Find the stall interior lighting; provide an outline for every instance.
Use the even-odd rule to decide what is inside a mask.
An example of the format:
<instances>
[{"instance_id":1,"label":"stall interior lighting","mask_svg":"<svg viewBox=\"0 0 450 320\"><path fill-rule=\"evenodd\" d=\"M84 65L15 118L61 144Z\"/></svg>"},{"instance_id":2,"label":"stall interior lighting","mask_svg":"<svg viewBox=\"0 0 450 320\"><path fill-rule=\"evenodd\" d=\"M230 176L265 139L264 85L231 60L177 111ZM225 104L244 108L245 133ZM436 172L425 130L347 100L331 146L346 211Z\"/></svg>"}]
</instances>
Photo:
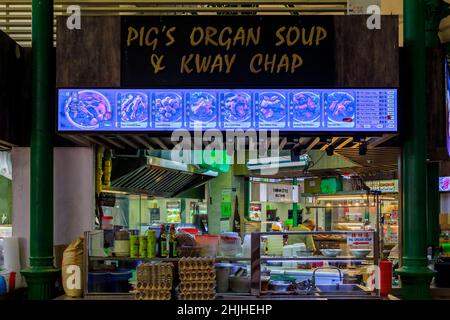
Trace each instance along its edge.
<instances>
[{"instance_id":1,"label":"stall interior lighting","mask_svg":"<svg viewBox=\"0 0 450 320\"><path fill-rule=\"evenodd\" d=\"M102 190L103 194L104 193L116 194L127 195L131 193L123 191L109 190Z\"/></svg>"},{"instance_id":2,"label":"stall interior lighting","mask_svg":"<svg viewBox=\"0 0 450 320\"><path fill-rule=\"evenodd\" d=\"M364 200L367 198L366 195L351 195L339 196L333 195L335 196L319 196L316 198L318 202L319 201L334 201L353 200Z\"/></svg>"},{"instance_id":3,"label":"stall interior lighting","mask_svg":"<svg viewBox=\"0 0 450 320\"><path fill-rule=\"evenodd\" d=\"M271 260L274 258L270 257L270 262L274 263L291 262L296 262L300 264L303 263L316 263L321 260L313 260L315 259L310 260L306 260L295 258L288 258L280 260ZM365 261L368 259L356 259L352 257L342 257L341 261L337 259L335 260L326 260L329 262L336 263L355 262ZM328 273L322 272L322 276L323 275Z\"/></svg>"},{"instance_id":4,"label":"stall interior lighting","mask_svg":"<svg viewBox=\"0 0 450 320\"><path fill-rule=\"evenodd\" d=\"M384 200L393 200L391 201L399 200L394 197L390 197L384 196L379 199L383 201Z\"/></svg>"}]
</instances>

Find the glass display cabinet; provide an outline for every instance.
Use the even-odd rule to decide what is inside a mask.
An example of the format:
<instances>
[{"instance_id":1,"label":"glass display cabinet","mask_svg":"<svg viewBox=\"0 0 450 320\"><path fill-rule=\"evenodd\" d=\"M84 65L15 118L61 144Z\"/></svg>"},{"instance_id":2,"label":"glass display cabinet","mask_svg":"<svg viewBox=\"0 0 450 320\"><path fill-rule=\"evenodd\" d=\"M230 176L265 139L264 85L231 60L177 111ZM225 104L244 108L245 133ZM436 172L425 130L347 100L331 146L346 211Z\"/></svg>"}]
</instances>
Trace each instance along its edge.
<instances>
[{"instance_id":1,"label":"glass display cabinet","mask_svg":"<svg viewBox=\"0 0 450 320\"><path fill-rule=\"evenodd\" d=\"M366 231L296 232L254 232L244 238L242 250L235 250L236 254L223 254L223 248L214 256L216 265L216 299L269 299L273 298L294 299L350 298L355 297L366 299L379 298L375 285L375 274L379 260L378 249L378 233L371 230ZM133 258L129 256L113 256L104 252L105 244L102 229L85 233L84 264L83 280L85 296L100 295L122 296L127 299L132 299L132 286L136 278L135 271L138 264L142 262L172 262L176 268L179 258ZM329 241L334 244L322 248L317 239ZM310 250L311 238L315 244L315 251Z\"/></svg>"},{"instance_id":2,"label":"glass display cabinet","mask_svg":"<svg viewBox=\"0 0 450 320\"><path fill-rule=\"evenodd\" d=\"M252 254L251 259L251 294L258 297L274 297L281 296L284 298L329 297L349 297L356 296L364 298L379 298L378 292L374 289L376 268L379 258L378 251L378 233L372 230L367 231L295 232L275 232L255 233L251 235ZM300 243L296 245L285 245L286 239L294 236L301 240L310 237L331 237L343 239L345 244L335 248L317 249L314 253Z\"/></svg>"}]
</instances>

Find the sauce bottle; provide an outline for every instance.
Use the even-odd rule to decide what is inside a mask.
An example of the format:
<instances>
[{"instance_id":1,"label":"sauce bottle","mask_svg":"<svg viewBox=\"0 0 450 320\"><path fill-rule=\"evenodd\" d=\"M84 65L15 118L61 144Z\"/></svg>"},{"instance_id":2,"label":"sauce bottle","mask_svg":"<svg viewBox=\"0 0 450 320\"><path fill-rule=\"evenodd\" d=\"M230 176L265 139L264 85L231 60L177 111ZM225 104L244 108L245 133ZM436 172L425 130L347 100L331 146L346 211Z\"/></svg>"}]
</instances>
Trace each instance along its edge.
<instances>
[{"instance_id":1,"label":"sauce bottle","mask_svg":"<svg viewBox=\"0 0 450 320\"><path fill-rule=\"evenodd\" d=\"M158 243L159 255L161 258L165 258L168 257L167 242L167 235L166 235L164 226L162 223L161 228L161 232Z\"/></svg>"},{"instance_id":2,"label":"sauce bottle","mask_svg":"<svg viewBox=\"0 0 450 320\"><path fill-rule=\"evenodd\" d=\"M175 226L176 225L172 224L170 229L169 248L169 256L173 258L173 257L177 257L176 246L177 246L176 237Z\"/></svg>"}]
</instances>

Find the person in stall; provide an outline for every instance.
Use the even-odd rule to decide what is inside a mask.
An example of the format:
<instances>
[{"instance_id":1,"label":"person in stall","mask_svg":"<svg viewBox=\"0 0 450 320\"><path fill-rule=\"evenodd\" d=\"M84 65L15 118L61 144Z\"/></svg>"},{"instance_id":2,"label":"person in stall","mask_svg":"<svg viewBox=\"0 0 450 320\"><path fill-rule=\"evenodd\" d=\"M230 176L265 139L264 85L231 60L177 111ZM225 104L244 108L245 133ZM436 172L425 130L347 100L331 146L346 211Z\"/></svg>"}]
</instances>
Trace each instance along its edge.
<instances>
[{"instance_id":1,"label":"person in stall","mask_svg":"<svg viewBox=\"0 0 450 320\"><path fill-rule=\"evenodd\" d=\"M307 250L313 253L317 252L316 251L316 247L312 235L289 235L288 240L288 244L291 245L297 243L304 243L306 247ZM303 223L298 225L297 227L293 227L290 231L297 232L310 232L314 230L316 226L314 221L310 219L306 219Z\"/></svg>"},{"instance_id":2,"label":"person in stall","mask_svg":"<svg viewBox=\"0 0 450 320\"><path fill-rule=\"evenodd\" d=\"M273 221L271 230L274 232L282 232L283 230L282 222L281 221L280 217L276 217L274 223Z\"/></svg>"}]
</instances>

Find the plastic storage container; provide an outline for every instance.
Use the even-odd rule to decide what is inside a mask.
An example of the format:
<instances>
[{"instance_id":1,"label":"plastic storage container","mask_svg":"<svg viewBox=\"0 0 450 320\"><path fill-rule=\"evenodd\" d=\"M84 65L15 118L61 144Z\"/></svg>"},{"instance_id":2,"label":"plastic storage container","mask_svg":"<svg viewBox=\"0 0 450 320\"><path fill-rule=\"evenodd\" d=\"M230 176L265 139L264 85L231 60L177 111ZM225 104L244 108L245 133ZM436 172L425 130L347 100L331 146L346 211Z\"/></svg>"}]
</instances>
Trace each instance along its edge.
<instances>
[{"instance_id":1,"label":"plastic storage container","mask_svg":"<svg viewBox=\"0 0 450 320\"><path fill-rule=\"evenodd\" d=\"M180 230L184 231L193 235L197 235L199 232L200 231L196 228L182 227L178 228L178 230Z\"/></svg>"},{"instance_id":2,"label":"plastic storage container","mask_svg":"<svg viewBox=\"0 0 450 320\"><path fill-rule=\"evenodd\" d=\"M241 254L241 240L240 236L236 233L228 232L230 233L225 233L221 235L219 245L219 251L222 256L229 257L233 257L237 256Z\"/></svg>"},{"instance_id":3,"label":"plastic storage container","mask_svg":"<svg viewBox=\"0 0 450 320\"><path fill-rule=\"evenodd\" d=\"M225 267L216 267L216 276L217 292L221 293L225 293L229 291L229 279L231 272L231 268L229 267L223 266Z\"/></svg>"},{"instance_id":4,"label":"plastic storage container","mask_svg":"<svg viewBox=\"0 0 450 320\"><path fill-rule=\"evenodd\" d=\"M89 272L88 275L88 288L89 292L111 292L110 283L110 273L106 272Z\"/></svg>"},{"instance_id":5,"label":"plastic storage container","mask_svg":"<svg viewBox=\"0 0 450 320\"><path fill-rule=\"evenodd\" d=\"M251 236L250 234L246 234L244 237L244 240L242 246L242 252L244 257L249 258L251 257Z\"/></svg>"},{"instance_id":6,"label":"plastic storage container","mask_svg":"<svg viewBox=\"0 0 450 320\"><path fill-rule=\"evenodd\" d=\"M111 281L110 286L111 292L118 293L127 293L131 290L131 286L129 282L129 280L132 276L132 271L130 270L120 270L113 272L110 273L110 277Z\"/></svg>"},{"instance_id":7,"label":"plastic storage container","mask_svg":"<svg viewBox=\"0 0 450 320\"><path fill-rule=\"evenodd\" d=\"M197 245L201 247L201 256L208 257L215 257L217 254L220 236L210 235L197 235L195 238Z\"/></svg>"},{"instance_id":8,"label":"plastic storage container","mask_svg":"<svg viewBox=\"0 0 450 320\"><path fill-rule=\"evenodd\" d=\"M129 257L130 255L130 241L128 240L115 240L114 245L114 255L118 257Z\"/></svg>"},{"instance_id":9,"label":"plastic storage container","mask_svg":"<svg viewBox=\"0 0 450 320\"><path fill-rule=\"evenodd\" d=\"M103 216L102 219L102 229L105 230L113 230L113 217L111 216Z\"/></svg>"}]
</instances>

